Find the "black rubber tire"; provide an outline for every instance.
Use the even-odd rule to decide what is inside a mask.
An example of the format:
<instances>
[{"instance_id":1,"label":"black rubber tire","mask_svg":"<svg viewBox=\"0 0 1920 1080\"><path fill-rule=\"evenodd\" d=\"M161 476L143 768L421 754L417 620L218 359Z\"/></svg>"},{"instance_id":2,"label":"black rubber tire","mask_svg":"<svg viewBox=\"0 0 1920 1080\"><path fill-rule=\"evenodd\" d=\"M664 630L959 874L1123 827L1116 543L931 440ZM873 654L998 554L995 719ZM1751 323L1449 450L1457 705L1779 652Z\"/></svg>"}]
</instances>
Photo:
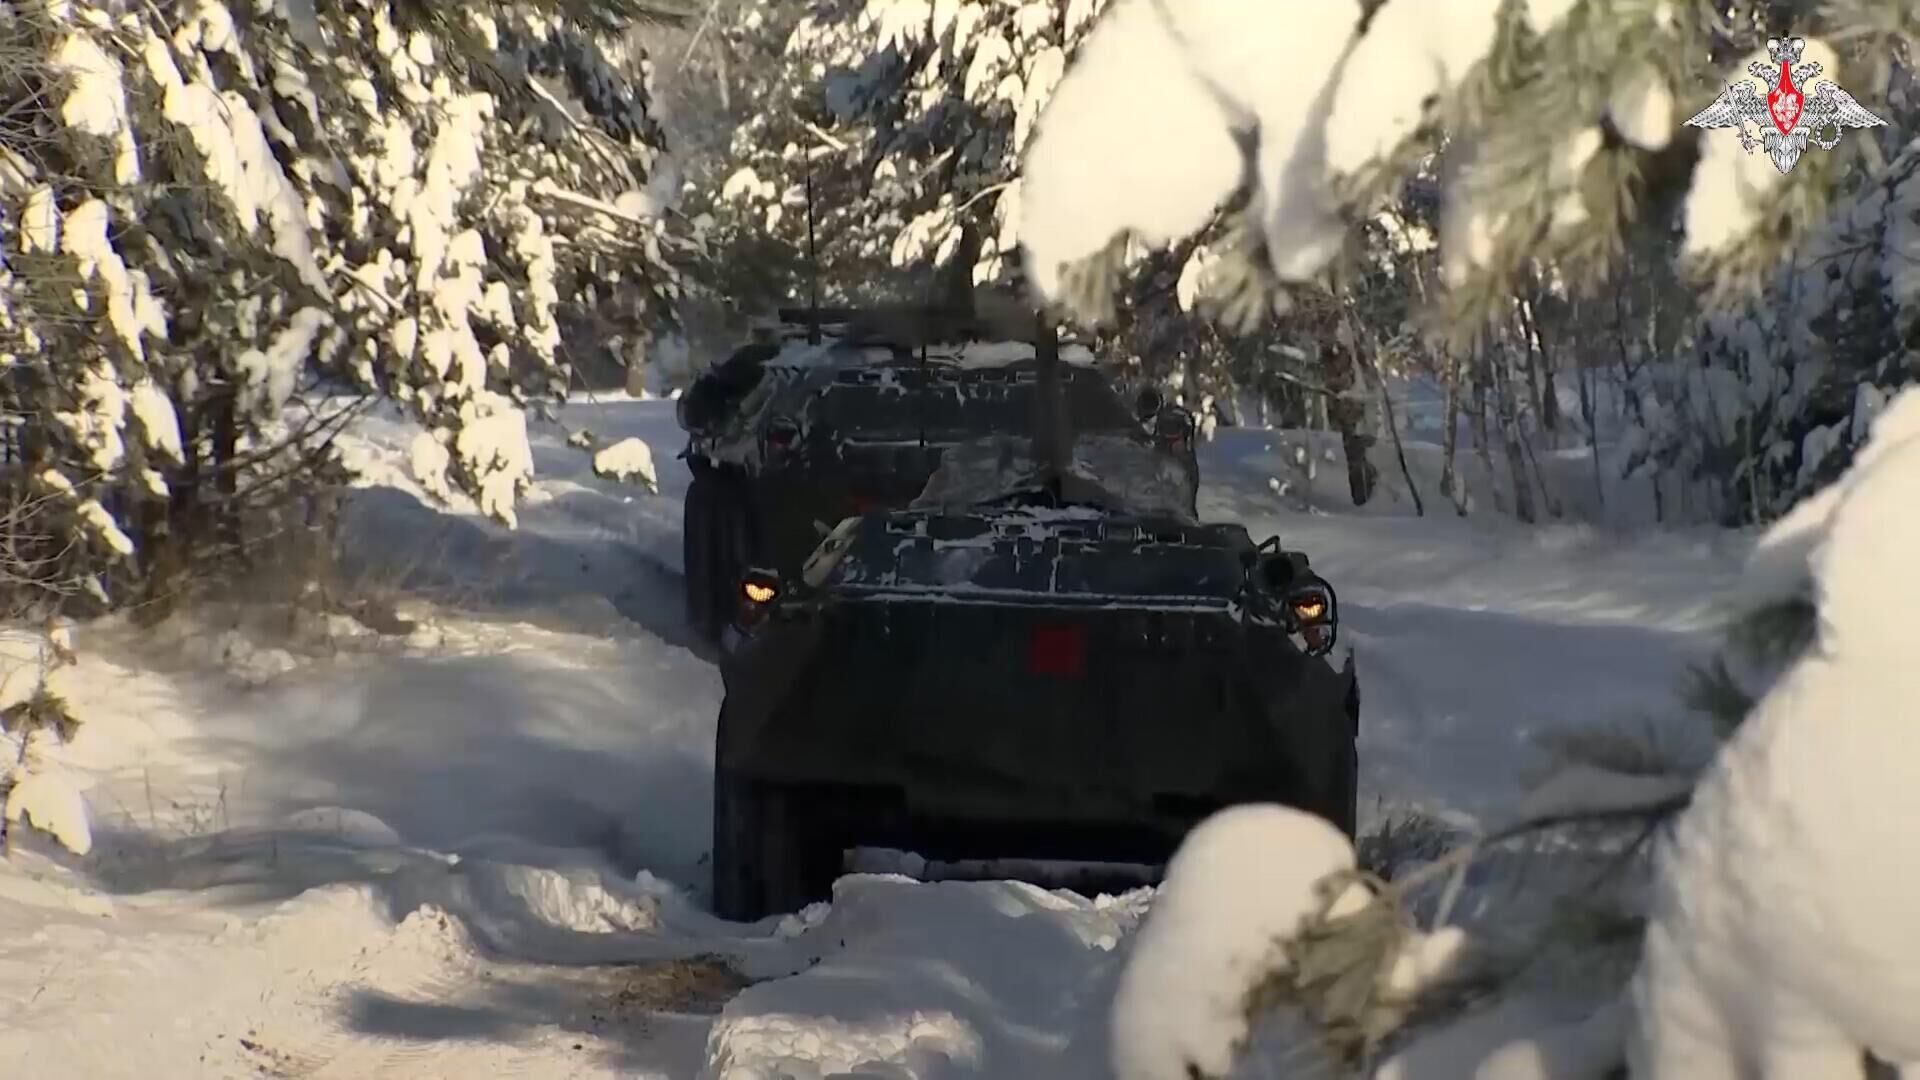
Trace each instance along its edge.
<instances>
[{"instance_id":1,"label":"black rubber tire","mask_svg":"<svg viewBox=\"0 0 1920 1080\"><path fill-rule=\"evenodd\" d=\"M1349 724L1349 737L1340 740L1341 751L1336 762L1341 781L1335 786L1336 798L1333 820L1346 834L1351 841L1357 839L1358 797L1358 777L1359 767L1357 742L1359 723L1359 688L1356 680L1348 694L1343 709Z\"/></svg>"},{"instance_id":2,"label":"black rubber tire","mask_svg":"<svg viewBox=\"0 0 1920 1080\"><path fill-rule=\"evenodd\" d=\"M735 618L738 601L735 590L739 587L739 579L745 568L739 556L739 534L743 526L737 490L734 485L715 486L709 538L709 557L712 570L709 582L709 603L712 615L706 639L717 642L724 627Z\"/></svg>"},{"instance_id":3,"label":"black rubber tire","mask_svg":"<svg viewBox=\"0 0 1920 1080\"><path fill-rule=\"evenodd\" d=\"M753 782L716 768L714 791L712 870L713 913L730 921L753 922L770 915L796 912L811 902L828 898L837 866L827 867L818 856L820 847L809 834L795 793L782 787Z\"/></svg>"},{"instance_id":4,"label":"black rubber tire","mask_svg":"<svg viewBox=\"0 0 1920 1080\"><path fill-rule=\"evenodd\" d=\"M687 623L702 640L712 640L717 634L713 608L714 584L713 503L714 483L705 473L695 472L683 504L683 576Z\"/></svg>"},{"instance_id":5,"label":"black rubber tire","mask_svg":"<svg viewBox=\"0 0 1920 1080\"><path fill-rule=\"evenodd\" d=\"M1346 834L1349 840L1357 840L1358 796L1358 756L1356 743L1347 743L1343 760L1340 765L1341 779L1336 788L1335 802L1329 819Z\"/></svg>"},{"instance_id":6,"label":"black rubber tire","mask_svg":"<svg viewBox=\"0 0 1920 1080\"><path fill-rule=\"evenodd\" d=\"M738 480L715 485L712 503L710 545L712 573L711 586L711 630L707 640L718 642L722 629L738 615L740 579L754 564L757 549L746 488Z\"/></svg>"}]
</instances>

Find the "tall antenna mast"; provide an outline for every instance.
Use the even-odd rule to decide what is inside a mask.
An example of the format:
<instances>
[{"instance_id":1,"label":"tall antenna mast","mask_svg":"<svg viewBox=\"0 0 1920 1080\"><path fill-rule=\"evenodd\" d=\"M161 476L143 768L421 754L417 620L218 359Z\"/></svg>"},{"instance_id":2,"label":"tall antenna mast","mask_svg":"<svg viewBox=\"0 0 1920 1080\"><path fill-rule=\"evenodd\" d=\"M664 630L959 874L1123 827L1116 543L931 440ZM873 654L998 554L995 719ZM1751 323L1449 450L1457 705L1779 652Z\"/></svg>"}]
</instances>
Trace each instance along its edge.
<instances>
[{"instance_id":1,"label":"tall antenna mast","mask_svg":"<svg viewBox=\"0 0 1920 1080\"><path fill-rule=\"evenodd\" d=\"M1071 465L1073 440L1063 386L1058 336L1055 324L1043 307L1034 313L1034 341L1040 404L1034 449L1048 486L1057 500L1063 497L1063 489Z\"/></svg>"},{"instance_id":2,"label":"tall antenna mast","mask_svg":"<svg viewBox=\"0 0 1920 1080\"><path fill-rule=\"evenodd\" d=\"M812 159L810 153L806 158L805 184L809 277L809 301L808 344L820 344L821 338L820 297L820 276L815 229L814 189L811 163Z\"/></svg>"}]
</instances>

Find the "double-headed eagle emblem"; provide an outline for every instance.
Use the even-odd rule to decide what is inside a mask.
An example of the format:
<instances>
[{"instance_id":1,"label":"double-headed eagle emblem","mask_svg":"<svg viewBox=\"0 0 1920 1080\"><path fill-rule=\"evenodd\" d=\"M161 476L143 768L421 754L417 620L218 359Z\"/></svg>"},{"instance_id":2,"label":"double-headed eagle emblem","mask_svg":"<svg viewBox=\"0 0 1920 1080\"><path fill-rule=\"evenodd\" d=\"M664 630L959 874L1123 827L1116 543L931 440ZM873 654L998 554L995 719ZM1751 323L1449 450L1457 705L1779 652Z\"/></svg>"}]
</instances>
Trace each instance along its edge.
<instances>
[{"instance_id":1,"label":"double-headed eagle emblem","mask_svg":"<svg viewBox=\"0 0 1920 1080\"><path fill-rule=\"evenodd\" d=\"M1829 151L1840 141L1841 129L1883 126L1887 122L1865 109L1847 92L1830 80L1821 80L1810 95L1800 90L1823 71L1818 62L1799 63L1807 42L1802 37L1768 39L1768 54L1779 70L1755 61L1748 69L1761 88L1773 84L1762 99L1754 82L1731 83L1710 105L1685 123L1703 129L1734 128L1746 152L1762 146L1781 173L1789 173L1810 144ZM1759 138L1748 131L1749 123L1760 129Z\"/></svg>"}]
</instances>

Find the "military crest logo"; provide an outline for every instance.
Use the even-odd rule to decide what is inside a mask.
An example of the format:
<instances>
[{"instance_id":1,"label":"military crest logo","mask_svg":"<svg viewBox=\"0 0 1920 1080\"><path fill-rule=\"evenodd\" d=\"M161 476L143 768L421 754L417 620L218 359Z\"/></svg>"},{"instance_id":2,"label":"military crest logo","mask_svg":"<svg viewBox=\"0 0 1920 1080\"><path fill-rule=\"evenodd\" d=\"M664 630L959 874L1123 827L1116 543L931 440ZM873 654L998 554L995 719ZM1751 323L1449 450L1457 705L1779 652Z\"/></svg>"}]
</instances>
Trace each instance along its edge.
<instances>
[{"instance_id":1,"label":"military crest logo","mask_svg":"<svg viewBox=\"0 0 1920 1080\"><path fill-rule=\"evenodd\" d=\"M1843 129L1882 126L1887 122L1864 108L1848 93L1831 80L1821 79L1810 94L1802 90L1822 73L1818 62L1799 63L1807 44L1802 37L1768 39L1768 55L1779 70L1755 61L1748 70L1758 84L1744 81L1731 84L1706 108L1685 123L1701 129L1734 128L1747 153L1761 146L1782 174L1790 172L1810 144L1829 151L1838 143ZM1759 129L1758 136L1748 130L1749 123ZM1759 90L1771 86L1762 98Z\"/></svg>"}]
</instances>

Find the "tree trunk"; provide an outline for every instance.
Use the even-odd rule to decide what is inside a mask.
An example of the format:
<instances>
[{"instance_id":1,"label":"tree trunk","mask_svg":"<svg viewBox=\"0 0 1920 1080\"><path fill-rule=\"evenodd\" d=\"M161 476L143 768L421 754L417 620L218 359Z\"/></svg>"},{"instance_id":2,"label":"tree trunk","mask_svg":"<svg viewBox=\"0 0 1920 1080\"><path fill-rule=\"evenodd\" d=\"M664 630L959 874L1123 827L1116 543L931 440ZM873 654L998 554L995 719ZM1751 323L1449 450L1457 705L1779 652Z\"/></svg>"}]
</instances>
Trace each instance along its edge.
<instances>
[{"instance_id":1,"label":"tree trunk","mask_svg":"<svg viewBox=\"0 0 1920 1080\"><path fill-rule=\"evenodd\" d=\"M1379 398L1383 419L1393 444L1397 461L1416 511L1416 516L1424 516L1424 504L1408 464L1403 443L1398 428L1397 418L1392 406L1389 390L1370 344L1363 340L1350 307L1343 304L1342 309L1349 335L1353 338L1355 362L1363 367L1374 383Z\"/></svg>"},{"instance_id":2,"label":"tree trunk","mask_svg":"<svg viewBox=\"0 0 1920 1080\"><path fill-rule=\"evenodd\" d=\"M1597 377L1592 364L1581 364L1576 371L1576 376L1582 420L1587 429L1590 455L1595 486L1597 512L1603 518L1605 509L1605 490L1597 436L1597 409L1595 381Z\"/></svg>"},{"instance_id":3,"label":"tree trunk","mask_svg":"<svg viewBox=\"0 0 1920 1080\"><path fill-rule=\"evenodd\" d=\"M1549 516L1555 519L1559 519L1564 516L1564 507L1554 494L1546 476L1540 467L1533 440L1529 437L1523 416L1515 426L1533 477L1538 484L1542 501Z\"/></svg>"},{"instance_id":4,"label":"tree trunk","mask_svg":"<svg viewBox=\"0 0 1920 1080\"><path fill-rule=\"evenodd\" d=\"M238 490L238 423L235 392L229 388L213 402L212 461L215 471L215 489L219 500L213 511L217 539L231 555L238 555L240 546L240 520L236 497Z\"/></svg>"},{"instance_id":5,"label":"tree trunk","mask_svg":"<svg viewBox=\"0 0 1920 1080\"><path fill-rule=\"evenodd\" d=\"M1531 524L1538 520L1523 446L1520 441L1513 388L1510 357L1502 356L1492 361L1496 405L1496 420L1502 440L1511 479L1515 516L1523 522Z\"/></svg>"},{"instance_id":6,"label":"tree trunk","mask_svg":"<svg viewBox=\"0 0 1920 1080\"><path fill-rule=\"evenodd\" d=\"M168 497L153 508L164 520L151 522L141 556L144 564L138 602L133 615L136 625L151 626L165 619L173 610L186 581L194 548L205 526L200 490L204 475L202 449L204 405L189 404L178 410L183 461L167 477Z\"/></svg>"},{"instance_id":7,"label":"tree trunk","mask_svg":"<svg viewBox=\"0 0 1920 1080\"><path fill-rule=\"evenodd\" d=\"M1464 497L1464 487L1456 470L1458 431L1461 414L1460 381L1461 365L1457 356L1449 352L1447 361L1446 396L1444 413L1446 428L1444 438L1442 485L1458 516L1467 516L1467 501Z\"/></svg>"},{"instance_id":8,"label":"tree trunk","mask_svg":"<svg viewBox=\"0 0 1920 1080\"><path fill-rule=\"evenodd\" d=\"M1471 428L1475 453L1483 467L1495 513L1505 513L1506 501L1498 481L1491 454L1491 433L1489 429L1487 395L1492 376L1491 366L1484 343L1474 345L1474 358L1471 366L1473 383L1473 414Z\"/></svg>"},{"instance_id":9,"label":"tree trunk","mask_svg":"<svg viewBox=\"0 0 1920 1080\"><path fill-rule=\"evenodd\" d=\"M1632 419L1648 437L1654 433L1647 429L1645 408L1637 382L1638 365L1633 364L1626 336L1625 299L1620 288L1616 287L1614 298L1614 334L1619 363L1623 378L1623 399ZM1665 521L1662 479L1658 469L1650 468L1646 471L1651 483L1656 524Z\"/></svg>"},{"instance_id":10,"label":"tree trunk","mask_svg":"<svg viewBox=\"0 0 1920 1080\"><path fill-rule=\"evenodd\" d=\"M1523 332L1527 341L1528 375L1533 398L1539 411L1542 429L1551 436L1549 441L1552 448L1559 449L1558 436L1561 416L1554 377L1554 367L1545 337L1540 331L1536 307L1531 299L1523 299L1517 304Z\"/></svg>"},{"instance_id":11,"label":"tree trunk","mask_svg":"<svg viewBox=\"0 0 1920 1080\"><path fill-rule=\"evenodd\" d=\"M1424 503L1408 463L1403 442L1398 429L1397 418L1392 406L1388 388L1376 365L1370 362L1368 366L1373 375L1381 402L1382 414L1394 446L1397 461L1416 511L1416 516L1424 516Z\"/></svg>"}]
</instances>

